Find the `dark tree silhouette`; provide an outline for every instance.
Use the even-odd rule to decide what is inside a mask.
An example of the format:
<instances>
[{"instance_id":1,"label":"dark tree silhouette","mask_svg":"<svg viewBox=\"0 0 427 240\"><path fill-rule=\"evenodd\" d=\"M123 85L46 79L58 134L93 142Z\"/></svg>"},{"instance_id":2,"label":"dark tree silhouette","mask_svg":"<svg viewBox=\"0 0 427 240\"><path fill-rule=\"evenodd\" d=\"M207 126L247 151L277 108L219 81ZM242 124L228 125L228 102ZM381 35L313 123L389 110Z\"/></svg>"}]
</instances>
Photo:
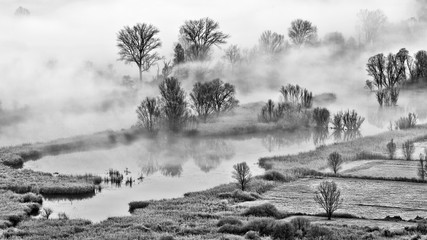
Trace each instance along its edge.
<instances>
[{"instance_id":1,"label":"dark tree silhouette","mask_svg":"<svg viewBox=\"0 0 427 240\"><path fill-rule=\"evenodd\" d=\"M291 22L291 26L288 30L288 35L292 42L297 46L301 46L306 44L310 44L314 43L317 39L317 27L314 25L309 21L300 19L297 19Z\"/></svg>"},{"instance_id":2,"label":"dark tree silhouette","mask_svg":"<svg viewBox=\"0 0 427 240\"><path fill-rule=\"evenodd\" d=\"M155 129L158 125L160 120L160 108L158 102L155 98L150 98L148 97L144 100L143 100L136 110L138 119L138 125L142 127L151 132L155 130Z\"/></svg>"},{"instance_id":3,"label":"dark tree silhouette","mask_svg":"<svg viewBox=\"0 0 427 240\"><path fill-rule=\"evenodd\" d=\"M178 43L175 47L174 50L174 61L173 59L174 64L178 64L186 62L185 61L185 53L183 48L181 44Z\"/></svg>"},{"instance_id":4,"label":"dark tree silhouette","mask_svg":"<svg viewBox=\"0 0 427 240\"><path fill-rule=\"evenodd\" d=\"M251 175L249 167L246 162L241 162L243 163L239 163L233 166L234 171L233 172L233 178L236 179L238 185L242 191L245 191L247 189L248 185L252 179L252 175Z\"/></svg>"},{"instance_id":5,"label":"dark tree silhouette","mask_svg":"<svg viewBox=\"0 0 427 240\"><path fill-rule=\"evenodd\" d=\"M420 179L424 181L426 177L427 173L427 161L425 165L424 161L425 163L424 156L421 155L420 158L419 162L418 171L417 173L420 178Z\"/></svg>"},{"instance_id":6,"label":"dark tree silhouette","mask_svg":"<svg viewBox=\"0 0 427 240\"><path fill-rule=\"evenodd\" d=\"M185 50L186 59L193 61L201 61L206 59L212 46L218 46L226 43L226 39L230 37L219 30L219 24L213 20L209 18L203 18L198 20L192 20L186 21L184 25L180 29L180 38L183 43Z\"/></svg>"},{"instance_id":7,"label":"dark tree silhouette","mask_svg":"<svg viewBox=\"0 0 427 240\"><path fill-rule=\"evenodd\" d=\"M415 54L415 70L416 78L419 79L424 79L424 81L427 77L427 52L423 50L419 51Z\"/></svg>"},{"instance_id":8,"label":"dark tree silhouette","mask_svg":"<svg viewBox=\"0 0 427 240\"><path fill-rule=\"evenodd\" d=\"M214 111L218 114L224 112L230 111L231 110L235 107L237 106L239 101L235 98L235 93L236 93L234 85L227 83L222 82L220 79L215 79L211 81L212 92L213 102L213 107Z\"/></svg>"},{"instance_id":9,"label":"dark tree silhouette","mask_svg":"<svg viewBox=\"0 0 427 240\"><path fill-rule=\"evenodd\" d=\"M402 145L402 151L405 159L409 161L410 159L411 161L412 156L415 151L415 148L414 143L409 140L406 140Z\"/></svg>"},{"instance_id":10,"label":"dark tree silhouette","mask_svg":"<svg viewBox=\"0 0 427 240\"><path fill-rule=\"evenodd\" d=\"M53 212L54 211L50 208L46 207L44 208L43 209L42 215L45 219L49 219L49 218Z\"/></svg>"},{"instance_id":11,"label":"dark tree silhouette","mask_svg":"<svg viewBox=\"0 0 427 240\"><path fill-rule=\"evenodd\" d=\"M361 41L367 44L373 44L378 38L382 29L384 26L387 20L387 18L381 10L370 11L366 9L364 9L359 11L358 16L360 23L359 29L360 33Z\"/></svg>"},{"instance_id":12,"label":"dark tree silhouette","mask_svg":"<svg viewBox=\"0 0 427 240\"><path fill-rule=\"evenodd\" d=\"M150 24L150 25L144 23L142 24L139 23L132 27L126 26L118 32L117 37L117 45L119 49L119 60L123 61L128 64L134 63L138 66L139 72L139 76L141 82L142 80L142 72L149 70L151 66L161 59L158 54L154 50L161 46L161 40L155 36L160 32L157 28Z\"/></svg>"},{"instance_id":13,"label":"dark tree silhouette","mask_svg":"<svg viewBox=\"0 0 427 240\"><path fill-rule=\"evenodd\" d=\"M392 138L391 141L386 145L388 153L389 153L389 157L392 161L393 160L396 152L396 148L397 148L395 143L394 142Z\"/></svg>"},{"instance_id":14,"label":"dark tree silhouette","mask_svg":"<svg viewBox=\"0 0 427 240\"><path fill-rule=\"evenodd\" d=\"M270 55L274 55L280 53L286 49L287 42L284 40L284 36L274 32L271 32L269 29L268 31L264 31L259 39L259 43L260 51L265 54Z\"/></svg>"},{"instance_id":15,"label":"dark tree silhouette","mask_svg":"<svg viewBox=\"0 0 427 240\"><path fill-rule=\"evenodd\" d=\"M164 116L168 129L172 131L176 132L180 130L185 126L188 116L187 107L187 103L185 100L185 93L181 86L180 82L174 77L169 77L171 78L166 78L160 83L159 88L162 99L162 112Z\"/></svg>"},{"instance_id":16,"label":"dark tree silhouette","mask_svg":"<svg viewBox=\"0 0 427 240\"><path fill-rule=\"evenodd\" d=\"M190 96L192 103L192 107L197 113L200 119L204 122L206 122L207 118L214 112L213 103L213 90L211 82L207 82L203 83L198 82L194 84L192 94L191 92Z\"/></svg>"},{"instance_id":17,"label":"dark tree silhouette","mask_svg":"<svg viewBox=\"0 0 427 240\"><path fill-rule=\"evenodd\" d=\"M335 175L341 168L341 166L343 162L341 155L337 152L332 152L328 157L328 165L334 173Z\"/></svg>"},{"instance_id":18,"label":"dark tree silhouette","mask_svg":"<svg viewBox=\"0 0 427 240\"><path fill-rule=\"evenodd\" d=\"M316 195L315 194L314 200L325 210L328 220L331 220L331 218L334 212L341 206L343 199L341 198L341 194L339 189L338 188L336 183L334 182L323 181L317 188Z\"/></svg>"}]
</instances>

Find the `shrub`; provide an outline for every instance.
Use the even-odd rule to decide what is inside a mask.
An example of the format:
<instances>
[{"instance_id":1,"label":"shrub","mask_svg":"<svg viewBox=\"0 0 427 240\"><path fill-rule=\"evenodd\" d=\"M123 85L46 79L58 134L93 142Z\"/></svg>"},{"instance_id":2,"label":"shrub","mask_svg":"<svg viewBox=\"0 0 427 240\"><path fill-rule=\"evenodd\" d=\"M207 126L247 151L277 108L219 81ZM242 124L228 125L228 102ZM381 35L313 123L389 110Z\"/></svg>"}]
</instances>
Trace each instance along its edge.
<instances>
[{"instance_id":1,"label":"shrub","mask_svg":"<svg viewBox=\"0 0 427 240\"><path fill-rule=\"evenodd\" d=\"M9 166L15 168L21 168L23 165L24 161L22 157L18 155L14 154L7 154L3 156L2 156L0 160L4 165Z\"/></svg>"},{"instance_id":2,"label":"shrub","mask_svg":"<svg viewBox=\"0 0 427 240\"><path fill-rule=\"evenodd\" d=\"M417 121L417 117L415 113L410 113L409 112L408 117L402 117L395 122L396 128L397 129L405 129L414 128L416 125Z\"/></svg>"},{"instance_id":3,"label":"shrub","mask_svg":"<svg viewBox=\"0 0 427 240\"><path fill-rule=\"evenodd\" d=\"M391 141L386 145L389 156L391 160L393 160L396 152L396 145L393 141L393 139L391 139Z\"/></svg>"},{"instance_id":4,"label":"shrub","mask_svg":"<svg viewBox=\"0 0 427 240\"><path fill-rule=\"evenodd\" d=\"M310 226L310 221L308 219L301 217L297 217L293 219L292 219L290 223L292 224L295 230L296 231L300 231L304 234L309 230Z\"/></svg>"},{"instance_id":5,"label":"shrub","mask_svg":"<svg viewBox=\"0 0 427 240\"><path fill-rule=\"evenodd\" d=\"M273 232L271 236L273 240L280 240L284 239L289 240L293 240L294 238L295 230L291 223L286 222L284 223L277 223L275 224Z\"/></svg>"},{"instance_id":6,"label":"shrub","mask_svg":"<svg viewBox=\"0 0 427 240\"><path fill-rule=\"evenodd\" d=\"M58 218L62 220L68 220L69 218L67 214L63 212L59 212L61 213L58 213Z\"/></svg>"},{"instance_id":7,"label":"shrub","mask_svg":"<svg viewBox=\"0 0 427 240\"><path fill-rule=\"evenodd\" d=\"M307 239L311 240L324 239L332 239L333 233L331 230L325 227L320 226L316 225L312 225L310 229L307 234Z\"/></svg>"},{"instance_id":8,"label":"shrub","mask_svg":"<svg viewBox=\"0 0 427 240\"><path fill-rule=\"evenodd\" d=\"M253 231L249 231L245 234L244 238L245 236L245 239L254 240L261 240L260 236L259 236L258 232Z\"/></svg>"},{"instance_id":9,"label":"shrub","mask_svg":"<svg viewBox=\"0 0 427 240\"><path fill-rule=\"evenodd\" d=\"M254 231L259 232L260 235L265 236L270 236L273 234L274 228L276 223L275 220L266 218L262 218L260 219L256 219L249 222L242 227L243 232Z\"/></svg>"},{"instance_id":10,"label":"shrub","mask_svg":"<svg viewBox=\"0 0 427 240\"><path fill-rule=\"evenodd\" d=\"M29 192L31 193L27 193L22 196L21 201L22 202L24 203L33 202L41 204L43 203L43 199L41 195L39 195Z\"/></svg>"},{"instance_id":11,"label":"shrub","mask_svg":"<svg viewBox=\"0 0 427 240\"><path fill-rule=\"evenodd\" d=\"M265 203L257 206L252 206L247 209L242 215L244 216L248 216L267 217L272 217L280 219L280 218L284 217L285 214L281 213L275 206L269 203Z\"/></svg>"},{"instance_id":12,"label":"shrub","mask_svg":"<svg viewBox=\"0 0 427 240\"><path fill-rule=\"evenodd\" d=\"M98 185L102 183L102 177L98 176L94 176L93 179L93 184Z\"/></svg>"},{"instance_id":13,"label":"shrub","mask_svg":"<svg viewBox=\"0 0 427 240\"><path fill-rule=\"evenodd\" d=\"M129 203L129 212L133 212L136 209L141 209L146 208L149 204L149 202L145 201L133 201Z\"/></svg>"},{"instance_id":14,"label":"shrub","mask_svg":"<svg viewBox=\"0 0 427 240\"><path fill-rule=\"evenodd\" d=\"M238 219L233 217L226 217L221 219L220 219L216 225L218 227L220 227L227 224L232 225L236 225L240 226L244 224Z\"/></svg>"},{"instance_id":15,"label":"shrub","mask_svg":"<svg viewBox=\"0 0 427 240\"><path fill-rule=\"evenodd\" d=\"M325 108L320 108L318 107L313 110L313 118L316 123L317 127L327 127L329 122L330 116L330 112Z\"/></svg>"},{"instance_id":16,"label":"shrub","mask_svg":"<svg viewBox=\"0 0 427 240\"><path fill-rule=\"evenodd\" d=\"M281 87L280 92L281 93L283 97L285 102L295 104L293 105L298 105L304 108L310 108L312 107L313 97L312 92L311 92L304 88L302 88L298 85L296 85L288 84L286 87L284 86Z\"/></svg>"},{"instance_id":17,"label":"shrub","mask_svg":"<svg viewBox=\"0 0 427 240\"><path fill-rule=\"evenodd\" d=\"M328 157L328 165L332 170L334 173L335 175L341 168L341 166L343 162L341 155L337 152L332 152Z\"/></svg>"},{"instance_id":18,"label":"shrub","mask_svg":"<svg viewBox=\"0 0 427 240\"><path fill-rule=\"evenodd\" d=\"M233 178L236 179L238 185L242 191L245 191L249 183L252 179L252 175L251 175L249 167L246 162L241 162L243 163L239 163L233 166L234 171L233 172Z\"/></svg>"},{"instance_id":19,"label":"shrub","mask_svg":"<svg viewBox=\"0 0 427 240\"><path fill-rule=\"evenodd\" d=\"M405 142L402 145L402 149L404 157L407 160L411 160L413 154L415 150L414 143L409 140Z\"/></svg>"},{"instance_id":20,"label":"shrub","mask_svg":"<svg viewBox=\"0 0 427 240\"><path fill-rule=\"evenodd\" d=\"M342 199L340 196L340 191L337 186L335 182L331 181L332 182L324 181L317 187L317 189L316 194L314 198L314 199L325 211L328 218L328 220L330 220L334 211L335 211L340 207L342 203Z\"/></svg>"},{"instance_id":21,"label":"shrub","mask_svg":"<svg viewBox=\"0 0 427 240\"><path fill-rule=\"evenodd\" d=\"M427 223L425 222L423 223L418 223L416 229L419 233L423 234L427 234Z\"/></svg>"},{"instance_id":22,"label":"shrub","mask_svg":"<svg viewBox=\"0 0 427 240\"><path fill-rule=\"evenodd\" d=\"M338 113L334 115L332 123L333 124L333 128L338 130L353 131L359 130L361 126L365 119L365 118L362 117L358 115L358 113L354 110L350 111L350 110L345 111L347 112L338 112Z\"/></svg>"},{"instance_id":23,"label":"shrub","mask_svg":"<svg viewBox=\"0 0 427 240\"><path fill-rule=\"evenodd\" d=\"M290 177L286 176L283 174L279 172L274 170L270 170L270 171L265 172L263 176L262 174L262 178L269 181L273 181L288 182L291 180Z\"/></svg>"},{"instance_id":24,"label":"shrub","mask_svg":"<svg viewBox=\"0 0 427 240\"><path fill-rule=\"evenodd\" d=\"M174 240L174 237L170 236L162 236L158 239L161 240Z\"/></svg>"}]
</instances>

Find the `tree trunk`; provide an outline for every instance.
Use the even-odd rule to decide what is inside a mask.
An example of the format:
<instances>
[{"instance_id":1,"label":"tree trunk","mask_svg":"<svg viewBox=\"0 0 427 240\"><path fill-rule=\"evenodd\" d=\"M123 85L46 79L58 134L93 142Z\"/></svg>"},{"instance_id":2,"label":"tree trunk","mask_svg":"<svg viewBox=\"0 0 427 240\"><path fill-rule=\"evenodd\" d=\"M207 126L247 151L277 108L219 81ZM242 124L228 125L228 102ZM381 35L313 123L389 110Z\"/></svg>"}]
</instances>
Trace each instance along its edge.
<instances>
[{"instance_id":1,"label":"tree trunk","mask_svg":"<svg viewBox=\"0 0 427 240\"><path fill-rule=\"evenodd\" d=\"M139 78L141 84L142 82L142 69L139 65Z\"/></svg>"}]
</instances>

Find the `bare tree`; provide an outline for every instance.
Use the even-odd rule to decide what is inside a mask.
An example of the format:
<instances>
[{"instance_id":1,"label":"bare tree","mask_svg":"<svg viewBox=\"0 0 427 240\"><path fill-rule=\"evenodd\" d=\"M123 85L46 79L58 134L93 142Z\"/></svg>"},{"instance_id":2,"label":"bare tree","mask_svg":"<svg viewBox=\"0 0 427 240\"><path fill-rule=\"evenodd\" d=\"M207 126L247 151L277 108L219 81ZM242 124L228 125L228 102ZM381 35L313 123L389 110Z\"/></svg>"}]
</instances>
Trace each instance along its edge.
<instances>
[{"instance_id":1,"label":"bare tree","mask_svg":"<svg viewBox=\"0 0 427 240\"><path fill-rule=\"evenodd\" d=\"M155 130L159 123L160 117L160 110L158 102L156 98L150 98L148 97L144 100L143 100L136 110L138 119L138 125L142 127L151 132Z\"/></svg>"},{"instance_id":2,"label":"bare tree","mask_svg":"<svg viewBox=\"0 0 427 240\"><path fill-rule=\"evenodd\" d=\"M211 81L213 98L213 107L214 111L218 114L222 112L226 112L232 109L237 106L239 101L235 98L235 93L236 93L234 85L228 83L224 83L219 79L215 79Z\"/></svg>"},{"instance_id":3,"label":"bare tree","mask_svg":"<svg viewBox=\"0 0 427 240\"><path fill-rule=\"evenodd\" d=\"M51 208L46 208L48 207L44 208L43 209L42 215L45 219L49 219L50 215L54 212L53 211Z\"/></svg>"},{"instance_id":4,"label":"bare tree","mask_svg":"<svg viewBox=\"0 0 427 240\"><path fill-rule=\"evenodd\" d=\"M197 61L205 60L208 56L210 50L212 46L218 46L226 43L226 39L230 37L219 30L219 23L209 18L203 18L198 20L192 20L186 21L184 25L180 29L180 38L183 43L185 50L185 55L188 60Z\"/></svg>"},{"instance_id":5,"label":"bare tree","mask_svg":"<svg viewBox=\"0 0 427 240\"><path fill-rule=\"evenodd\" d=\"M341 194L339 188L338 190L337 184L333 181L329 182L327 181L323 181L317 188L316 194L314 198L314 199L326 212L326 214L328 218L328 220L331 220L331 218L334 212L341 206L343 199L341 198Z\"/></svg>"},{"instance_id":6,"label":"bare tree","mask_svg":"<svg viewBox=\"0 0 427 240\"><path fill-rule=\"evenodd\" d=\"M273 55L280 53L285 50L287 43L284 39L284 36L274 32L272 32L269 30L263 32L259 40L259 45L260 49L264 54Z\"/></svg>"},{"instance_id":7,"label":"bare tree","mask_svg":"<svg viewBox=\"0 0 427 240\"><path fill-rule=\"evenodd\" d=\"M174 50L174 59L173 61L175 65L177 64L184 63L185 61L185 54L184 49L181 44L178 43L175 47Z\"/></svg>"},{"instance_id":8,"label":"bare tree","mask_svg":"<svg viewBox=\"0 0 427 240\"><path fill-rule=\"evenodd\" d=\"M317 27L314 25L309 21L300 19L297 19L291 22L291 26L288 30L288 35L292 42L297 46L301 46L305 44L310 44L314 43L317 39Z\"/></svg>"},{"instance_id":9,"label":"bare tree","mask_svg":"<svg viewBox=\"0 0 427 240\"><path fill-rule=\"evenodd\" d=\"M171 78L166 78L160 83L159 87L160 93L162 97L162 112L165 118L168 129L175 132L180 130L184 127L188 117L187 107L187 103L185 99L185 93L181 86L180 82L175 77L169 77Z\"/></svg>"},{"instance_id":10,"label":"bare tree","mask_svg":"<svg viewBox=\"0 0 427 240\"><path fill-rule=\"evenodd\" d=\"M249 167L246 162L241 162L243 163L239 163L233 166L234 171L233 172L233 178L237 180L237 183L241 190L244 191L246 190L248 185L252 179L252 175L251 175Z\"/></svg>"},{"instance_id":11,"label":"bare tree","mask_svg":"<svg viewBox=\"0 0 427 240\"><path fill-rule=\"evenodd\" d=\"M139 76L141 82L142 80L142 72L149 70L151 66L161 59L156 51L154 52L155 49L161 46L161 40L155 36L160 32L157 28L152 25L142 24L139 23L132 27L126 26L118 32L117 37L117 45L119 49L119 60L123 61L128 64L134 63L138 66L139 72Z\"/></svg>"},{"instance_id":12,"label":"bare tree","mask_svg":"<svg viewBox=\"0 0 427 240\"><path fill-rule=\"evenodd\" d=\"M194 84L192 94L191 92L190 96L192 103L192 107L197 113L200 119L201 118L205 123L207 119L214 112L213 103L213 93L212 84L209 82L202 83L198 82Z\"/></svg>"},{"instance_id":13,"label":"bare tree","mask_svg":"<svg viewBox=\"0 0 427 240\"><path fill-rule=\"evenodd\" d=\"M343 162L341 155L337 152L332 152L328 157L328 165L332 170L336 175L339 170L340 170Z\"/></svg>"},{"instance_id":14,"label":"bare tree","mask_svg":"<svg viewBox=\"0 0 427 240\"><path fill-rule=\"evenodd\" d=\"M236 45L230 45L225 51L225 53L224 58L228 61L229 61L232 66L241 60L241 55L239 47Z\"/></svg>"},{"instance_id":15,"label":"bare tree","mask_svg":"<svg viewBox=\"0 0 427 240\"><path fill-rule=\"evenodd\" d=\"M16 14L14 15L20 17L23 16L29 16L31 14L29 10L21 6L17 8L14 14Z\"/></svg>"},{"instance_id":16,"label":"bare tree","mask_svg":"<svg viewBox=\"0 0 427 240\"><path fill-rule=\"evenodd\" d=\"M361 37L361 39L360 40L367 44L373 44L378 38L382 29L384 26L387 20L387 18L381 10L370 11L366 9L364 9L359 11L357 15L359 19L360 23L359 29Z\"/></svg>"}]
</instances>

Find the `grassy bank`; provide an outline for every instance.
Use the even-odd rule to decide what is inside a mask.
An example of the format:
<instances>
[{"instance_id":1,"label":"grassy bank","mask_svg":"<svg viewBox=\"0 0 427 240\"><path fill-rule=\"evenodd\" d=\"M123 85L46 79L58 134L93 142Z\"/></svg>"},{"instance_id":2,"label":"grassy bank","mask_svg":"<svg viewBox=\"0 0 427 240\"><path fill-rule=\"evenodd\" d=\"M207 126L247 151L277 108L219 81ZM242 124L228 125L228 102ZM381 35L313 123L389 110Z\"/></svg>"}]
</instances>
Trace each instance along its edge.
<instances>
[{"instance_id":1,"label":"grassy bank","mask_svg":"<svg viewBox=\"0 0 427 240\"><path fill-rule=\"evenodd\" d=\"M30 193L24 194L18 194L11 191L5 190L0 190L0 229L2 229L16 225L19 222L23 220L28 218L30 215L38 213L42 203L42 197L39 195Z\"/></svg>"},{"instance_id":2,"label":"grassy bank","mask_svg":"<svg viewBox=\"0 0 427 240\"><path fill-rule=\"evenodd\" d=\"M387 153L386 145L392 138L398 147L400 147L402 143L408 140L415 141L422 141L427 139L427 125L420 125L415 128L395 131L388 131L377 135L360 138L351 141L336 143L325 146L321 146L312 151L301 153L294 155L279 156L263 158L259 159L259 164L264 168L285 171L295 168L303 167L318 170L326 165L326 160L330 153L335 152L335 151L340 153L346 161L351 161L363 159L386 159Z\"/></svg>"}]
</instances>

